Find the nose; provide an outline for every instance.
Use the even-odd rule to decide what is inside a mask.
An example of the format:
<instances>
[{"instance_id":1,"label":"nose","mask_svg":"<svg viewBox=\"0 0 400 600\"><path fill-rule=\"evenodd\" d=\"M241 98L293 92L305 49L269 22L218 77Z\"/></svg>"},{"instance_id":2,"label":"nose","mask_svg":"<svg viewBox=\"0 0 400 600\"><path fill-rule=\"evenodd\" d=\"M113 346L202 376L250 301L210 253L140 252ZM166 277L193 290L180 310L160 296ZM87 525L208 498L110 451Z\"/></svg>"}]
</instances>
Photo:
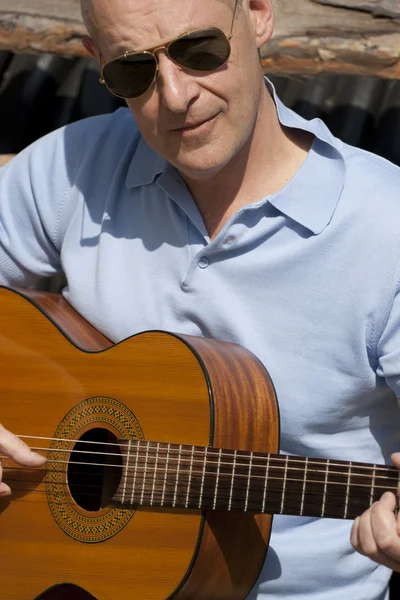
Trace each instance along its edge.
<instances>
[{"instance_id":1,"label":"nose","mask_svg":"<svg viewBox=\"0 0 400 600\"><path fill-rule=\"evenodd\" d=\"M194 77L186 72L171 60L165 50L161 50L157 52L158 64L158 74L156 82L156 87L162 104L172 112L179 113L187 112L189 106L198 96L200 92L200 86Z\"/></svg>"}]
</instances>

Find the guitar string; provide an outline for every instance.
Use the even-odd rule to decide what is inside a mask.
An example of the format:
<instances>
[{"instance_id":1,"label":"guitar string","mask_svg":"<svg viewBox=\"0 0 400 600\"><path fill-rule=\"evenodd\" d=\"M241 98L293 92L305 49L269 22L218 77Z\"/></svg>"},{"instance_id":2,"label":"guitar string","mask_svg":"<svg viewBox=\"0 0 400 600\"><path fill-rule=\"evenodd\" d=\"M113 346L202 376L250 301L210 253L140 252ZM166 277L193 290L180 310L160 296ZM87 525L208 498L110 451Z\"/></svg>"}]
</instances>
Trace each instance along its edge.
<instances>
[{"instance_id":1,"label":"guitar string","mask_svg":"<svg viewBox=\"0 0 400 600\"><path fill-rule=\"evenodd\" d=\"M124 468L119 465L105 465L101 463L83 463L71 461L62 461L49 459L48 462L59 464L76 464L85 466L90 465L90 466L113 467ZM155 469L139 466L136 468L130 468L129 471L134 473L138 470L143 470L145 473L143 480L145 480L147 472L164 474L166 472L159 469ZM395 487L387 486L374 486L374 489L391 490L398 490L397 484ZM329 485L333 485L347 487L350 485L346 482L329 481ZM371 489L371 485L350 483L351 487ZM169 475L186 474L187 471L179 472L176 470L168 469L167 472ZM235 479L244 479L247 481L249 477L248 475L243 475L239 473L235 475ZM283 477L274 477L269 474L268 479L270 481L283 481ZM265 481L265 477L256 475L249 476L253 480ZM303 483L305 479L293 479L289 477L286 477L286 481L299 482ZM58 471L50 469L43 469L37 472L57 473ZM306 479L306 483L321 484L325 482ZM210 471L204 471L206 476L216 476L216 472ZM233 473L226 473L222 472L220 475L231 479ZM192 471L192 474L202 476L203 471ZM7 469L12 470L12 466Z\"/></svg>"},{"instance_id":2,"label":"guitar string","mask_svg":"<svg viewBox=\"0 0 400 600\"><path fill-rule=\"evenodd\" d=\"M120 464L96 463L55 459L46 459L48 463L67 464L74 464L84 466L98 466L114 468L129 471L135 471L135 467L126 467ZM375 481L381 479L387 482L392 480L396 482L396 486L398 486L399 476L395 467L387 467L387 476L381 475L375 477ZM290 466L290 462L287 466L274 465L274 459L269 463L270 469L280 470L285 472L292 471L304 473L304 469ZM345 472L334 471L328 472L328 476L336 476L348 478L349 474L349 469ZM93 454L98 455L98 452L93 452L66 450L52 450L53 453L64 452L88 454ZM327 469L307 469L316 475L321 475L325 481ZM188 459L181 459L181 462L186 463L192 462L197 464L204 465L205 460L196 460L192 461ZM365 479L368 475L352 472L350 474L352 478ZM258 465L253 462L252 469L266 469L265 465ZM240 463L236 462L236 467L249 468L249 463ZM217 467L219 463L207 460L208 467ZM232 467L234 463L225 462L221 462L220 466ZM139 454L138 458L146 459L146 454ZM0 459L10 459L4 455L0 455ZM352 482L352 485L359 485L359 484ZM318 480L310 480L318 483ZM282 463L282 460L275 461ZM226 474L231 476L231 472ZM10 469L13 467L4 467ZM372 487L367 484L366 487ZM305 480L301 477L301 481ZM135 454L130 455L135 457ZM161 455L161 460L164 458ZM25 467L24 470L30 467ZM347 483L342 484L347 486ZM121 456L117 454L115 456ZM181 470L180 472L186 472ZM333 483L331 480L329 483ZM374 487L379 487L375 485Z\"/></svg>"},{"instance_id":3,"label":"guitar string","mask_svg":"<svg viewBox=\"0 0 400 600\"><path fill-rule=\"evenodd\" d=\"M70 487L97 489L102 489L103 486L80 485L74 486L70 486L67 481L54 482L31 480L23 479L22 484L30 483L40 485L47 485L54 488L65 487L70 489ZM329 498L339 498L343 501L343 493L333 493L337 490L331 490L324 494L322 491L316 491L311 488L307 492L308 495L315 496L319 496L323 495ZM297 497L299 496L298 490L294 490L289 486L284 486L278 489L271 487L268 488L268 494L282 494L284 491ZM367 497L360 488L365 487L369 490L369 486L356 486L351 492L359 492L359 494L351 494L351 500L370 500L370 493ZM212 489L215 495L215 488L209 480L210 476L214 480L215 473L206 472L205 475L206 480L205 485L205 489ZM234 488L235 493L241 492L245 493L248 485L240 486L241 481L237 482L236 476ZM221 493L218 493L218 497L229 498L223 495L224 492L230 492L230 487L223 487L223 483L230 483L231 479L220 482L221 486ZM47 493L45 490L34 490L27 488L16 488L16 492ZM193 489L201 486L200 477L197 481L195 478L189 488ZM179 487L184 489L186 494L188 482L180 480ZM142 487L146 479L146 473L142 479L138 478L138 486ZM286 481L304 484L296 479L286 478ZM7 479L7 482L21 483L20 479ZM397 490L397 488L381 487L386 491ZM261 492L264 488L262 487L251 490L253 492ZM52 474L65 474L65 472L60 470L52 472ZM330 487L344 485L337 482L333 482ZM270 478L274 482L278 481L281 483L283 479L277 478ZM258 483L262 483L263 478L252 478L252 480L259 479ZM247 480L246 476L239 476L238 479ZM169 474L175 476L177 471L170 471ZM312 480L306 481L309 484L318 483ZM375 489L375 495L379 497L380 492ZM151 485L154 481L149 479L148 484ZM96 496L96 494L79 494L84 495ZM174 480L169 485L175 487ZM202 475L202 472L196 472L197 475ZM340 507L343 503L335 505ZM146 492L150 495L150 489ZM172 495L173 491L171 488L170 492ZM163 471L160 475L164 475ZM157 492L162 493L158 489Z\"/></svg>"},{"instance_id":4,"label":"guitar string","mask_svg":"<svg viewBox=\"0 0 400 600\"><path fill-rule=\"evenodd\" d=\"M370 472L378 477L380 476L375 474L379 471L386 473L389 469L397 469L389 465L368 465L353 462L351 467ZM286 464L286 458L282 455L265 454L260 456L254 451L253 456L254 460L269 462L272 456L276 456L275 460ZM72 449L31 447L32 450L55 452L85 452L88 454L92 453L97 454L96 452L86 451L76 451ZM30 436L17 436L27 439L41 439L45 440L78 443L80 440L57 438L49 438ZM175 452L175 453L192 455L191 447L185 448L183 446L181 451L170 444L170 453ZM93 444L106 446L110 445L120 447L127 447L129 444L119 444L104 442L93 442L83 441L82 443L89 444ZM328 462L328 459L308 459L308 466L318 465L319 467L324 466L324 461ZM346 465L340 462L336 463L329 459L329 470L332 467L344 468L351 465ZM289 456L289 461L301 464L307 460L303 457ZM218 452L213 452L211 447L206 456L214 456L218 458L220 455L218 449L213 448ZM105 456L114 456L116 455L124 457L128 455L125 454L115 453L100 453ZM143 440L134 440L140 449L140 444L149 444ZM231 454L225 451L221 456L232 458L234 450ZM203 452L198 450L193 453L203 457ZM240 458L247 459L247 455L239 455ZM342 474L347 476L349 472L343 473L334 472L337 474ZM161 451L168 451L164 448L160 448ZM5 456L0 456L0 458L9 458ZM148 442L150 443L156 444L156 442ZM363 476L361 473L357 475Z\"/></svg>"},{"instance_id":5,"label":"guitar string","mask_svg":"<svg viewBox=\"0 0 400 600\"><path fill-rule=\"evenodd\" d=\"M396 468L389 465L375 464L366 464L353 462L352 465L357 468L372 471L372 472L382 470L386 472L387 469ZM331 459L319 458L308 458L308 465L320 465L329 460L329 467L344 467L346 461L339 461L335 462ZM77 439L53 438L38 436L25 436L19 435L18 437L25 439L31 439L77 443L81 441ZM276 456L277 461L286 462L284 455L276 455L272 453L253 452L253 457L259 460L264 460L267 462L271 456ZM82 443L117 447L122 448L127 448L129 444L123 444L108 442L95 442L83 440ZM207 456L219 456L219 448L208 447ZM302 463L306 461L306 457L299 457L294 455L289 457L290 461ZM73 452L73 449L38 448L41 450L48 451L58 451ZM182 452L192 455L192 446L186 445L182 445ZM147 446L147 440L132 440L134 444ZM225 448L225 453L221 456L232 457L234 450L230 450L231 454ZM172 446L180 444L171 444L170 452L179 452L179 449ZM197 450L194 452L202 456L202 451ZM251 451L243 450L243 452L250 454ZM157 442L150 441L149 444L157 444ZM239 455L239 457L246 458L246 455ZM126 455L117 453L121 456L128 456ZM168 445L167 441L162 443ZM213 449L218 451L213 453ZM105 456L110 453L104 453ZM241 452L239 449L237 452Z\"/></svg>"},{"instance_id":6,"label":"guitar string","mask_svg":"<svg viewBox=\"0 0 400 600\"><path fill-rule=\"evenodd\" d=\"M110 508L122 507L128 510L132 510L136 507L141 506L158 508L173 508L172 498L174 494L170 491L164 494L164 499L161 491L156 491L153 495L153 502L151 502L151 496L150 492L144 495L142 504L137 501L122 504L121 502L111 500L109 504L94 510L83 509L89 513L93 513ZM181 493L181 498L178 496L175 508L183 508L205 510L213 510L212 506L215 496L215 491L211 488L205 488L202 497L203 503L198 507L198 498L191 498L186 507L186 493ZM237 499L233 498L232 502L233 510L242 512L251 512L263 514L260 504L260 500L249 499L249 505L246 511L244 509L244 503L242 498ZM275 514L280 512L282 493L273 491L266 499L264 513L271 513ZM48 492L43 490L18 489L19 492L35 494L40 503L45 495L47 506L59 506L58 494L52 493L54 500L50 497ZM342 518L343 502L339 503L331 502L332 495L327 495L326 502L325 516ZM306 511L302 516L321 516L321 500L312 498L305 501ZM299 515L298 509L294 507L293 496L298 503L299 496L288 490L285 495L286 503L283 513ZM372 505L366 501L364 505L349 506L347 516L353 519ZM221 493L216 500L220 503L224 502L229 503L230 495ZM20 503L25 500L3 497L10 502ZM227 506L220 505L215 510L228 510ZM80 494L82 496L99 498L93 494ZM168 502L168 494L172 497ZM275 497L271 498L273 493Z\"/></svg>"},{"instance_id":7,"label":"guitar string","mask_svg":"<svg viewBox=\"0 0 400 600\"><path fill-rule=\"evenodd\" d=\"M146 506L169 508L174 505L172 504L173 490L164 494L165 501L162 501L162 491L156 491L153 495L153 502L151 502L151 496L150 492L144 495L144 499L141 503L137 501L122 504L121 502L111 500L109 504L94 510L83 509L95 513L95 512L109 508L114 508L120 506L129 510L129 507ZM213 489L205 489L202 498L202 505L198 507L198 498L194 497L190 498L187 508L199 508L205 510L213 510L212 506L215 494ZM260 507L261 499L254 500L250 497L247 511L243 510L244 502L242 498L237 499L233 498L232 501L233 510L248 512L262 513L262 508ZM266 502L264 513L276 513L281 511L277 508L281 506L282 494L275 493L275 499L268 495ZM298 515L298 509L294 508L293 496L298 505L299 497L288 490L285 499L286 505L284 511L287 515L293 510ZM317 498L315 502L313 498L305 501L306 511L308 512L312 511L315 516L321 516L321 501ZM364 505L348 506L349 514L357 516L370 507L371 503L365 502ZM46 491L35 490L32 494L35 494L40 502L45 495L47 495L46 504L58 506L60 501L52 500ZM329 495L326 501L326 512L333 511L329 513L332 514L335 510L343 511L343 502L339 503L331 502ZM226 494L220 494L217 499L220 504L216 506L216 510L224 509L228 510L228 508L221 505L224 502L228 503L230 499L230 495ZM181 497L178 496L175 508L186 507L185 493L181 493ZM98 498L93 494L79 494L87 498ZM24 500L18 500L11 497L9 501L16 502L20 502ZM30 489L20 489L19 492L30 492ZM57 494L52 493L53 497L56 498ZM344 518L340 512L340 518ZM169 493L171 499L167 498ZM206 506L208 500L210 505ZM308 516L305 512L303 516Z\"/></svg>"},{"instance_id":8,"label":"guitar string","mask_svg":"<svg viewBox=\"0 0 400 600\"><path fill-rule=\"evenodd\" d=\"M250 495L247 511L243 507L243 497L232 499L233 510L245 512L266 513L277 513L281 511L273 506L280 507L283 492L285 492L285 502L287 503L283 512L287 514L299 514L297 509L293 509L293 497L298 502L300 494L290 489L278 490L270 489L266 498L264 512L260 507L261 498L253 499ZM174 505L172 501L174 494L173 488L164 492L159 489L154 492L147 491L144 495L142 501L134 501L126 503L111 499L109 504L88 512L96 512L110 507L121 506L129 510L129 506L151 506L168 508ZM202 504L198 507L198 496L192 496L191 501L186 506L186 487L183 492L179 489L176 507L193 508L193 502L196 508L207 510L212 510L215 499L215 489L209 485L205 485L202 496ZM329 493L324 494L325 516L335 516L343 519L342 513L328 512L336 509L343 510L343 495ZM365 496L355 497L351 496L347 516L353 519L373 504ZM307 492L306 509L305 517L310 510L310 516L320 516L321 502L321 493ZM53 502L52 497L58 497L59 492L49 492L45 490L32 490L18 487L18 492L24 492L37 495L42 497L46 494L46 503L51 506L52 504L59 505L59 500ZM231 501L231 495L227 489L222 488L222 492L218 494L218 503ZM364 506L351 506L351 500L356 501L362 500L365 502ZM98 498L98 495L85 493L78 496ZM11 497L9 501L19 502L23 501ZM342 502L335 502L335 498L340 498ZM208 500L211 506L204 506ZM245 488L240 488L240 492L245 492ZM216 509L224 508L228 508L220 505ZM59 487L60 484L53 485L52 487Z\"/></svg>"}]
</instances>

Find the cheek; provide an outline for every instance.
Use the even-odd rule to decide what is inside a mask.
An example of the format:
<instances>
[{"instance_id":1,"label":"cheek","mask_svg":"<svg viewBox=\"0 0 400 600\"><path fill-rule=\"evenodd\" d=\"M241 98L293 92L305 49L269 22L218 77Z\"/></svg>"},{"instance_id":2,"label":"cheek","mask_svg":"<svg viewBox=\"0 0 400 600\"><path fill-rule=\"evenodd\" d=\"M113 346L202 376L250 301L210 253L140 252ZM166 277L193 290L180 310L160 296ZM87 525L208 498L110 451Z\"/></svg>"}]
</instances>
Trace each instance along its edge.
<instances>
[{"instance_id":1,"label":"cheek","mask_svg":"<svg viewBox=\"0 0 400 600\"><path fill-rule=\"evenodd\" d=\"M143 136L147 139L157 135L158 111L158 104L155 100L154 96L152 94L152 99L146 100L141 99L133 100L127 100L127 105L131 112Z\"/></svg>"}]
</instances>

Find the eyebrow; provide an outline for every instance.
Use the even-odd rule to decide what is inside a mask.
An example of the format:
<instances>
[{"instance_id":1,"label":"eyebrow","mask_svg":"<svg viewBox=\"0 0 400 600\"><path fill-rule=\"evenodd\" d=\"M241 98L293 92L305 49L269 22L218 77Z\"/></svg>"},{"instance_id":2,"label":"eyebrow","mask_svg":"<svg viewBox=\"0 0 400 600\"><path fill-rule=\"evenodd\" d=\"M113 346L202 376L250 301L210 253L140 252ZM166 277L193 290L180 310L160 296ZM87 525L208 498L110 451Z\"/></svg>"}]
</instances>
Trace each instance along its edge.
<instances>
[{"instance_id":1,"label":"eyebrow","mask_svg":"<svg viewBox=\"0 0 400 600\"><path fill-rule=\"evenodd\" d=\"M130 52L135 52L150 51L159 47L166 45L170 42L175 40L181 36L192 32L199 31L204 29L208 29L216 26L213 24L204 24L198 26L194 28L189 28L172 37L162 39L155 45L138 46L137 49L131 45L129 47L121 44L121 46L118 45L116 50L117 54L112 53L113 57L108 60L114 60L115 58L122 57L125 53Z\"/></svg>"}]
</instances>

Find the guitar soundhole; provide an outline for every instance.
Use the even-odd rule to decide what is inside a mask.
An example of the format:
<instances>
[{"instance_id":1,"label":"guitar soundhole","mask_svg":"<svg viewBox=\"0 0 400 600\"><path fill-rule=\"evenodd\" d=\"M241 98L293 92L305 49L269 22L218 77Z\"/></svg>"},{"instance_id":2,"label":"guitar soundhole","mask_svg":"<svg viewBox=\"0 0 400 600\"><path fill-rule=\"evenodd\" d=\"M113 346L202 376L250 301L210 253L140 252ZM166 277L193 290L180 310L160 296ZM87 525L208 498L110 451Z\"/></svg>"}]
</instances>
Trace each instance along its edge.
<instances>
[{"instance_id":1,"label":"guitar soundhole","mask_svg":"<svg viewBox=\"0 0 400 600\"><path fill-rule=\"evenodd\" d=\"M85 433L76 443L70 457L67 470L69 490L74 500L82 509L93 512L98 511L108 506L118 487L122 476L122 458L120 448L115 435L106 429L96 428Z\"/></svg>"}]
</instances>

